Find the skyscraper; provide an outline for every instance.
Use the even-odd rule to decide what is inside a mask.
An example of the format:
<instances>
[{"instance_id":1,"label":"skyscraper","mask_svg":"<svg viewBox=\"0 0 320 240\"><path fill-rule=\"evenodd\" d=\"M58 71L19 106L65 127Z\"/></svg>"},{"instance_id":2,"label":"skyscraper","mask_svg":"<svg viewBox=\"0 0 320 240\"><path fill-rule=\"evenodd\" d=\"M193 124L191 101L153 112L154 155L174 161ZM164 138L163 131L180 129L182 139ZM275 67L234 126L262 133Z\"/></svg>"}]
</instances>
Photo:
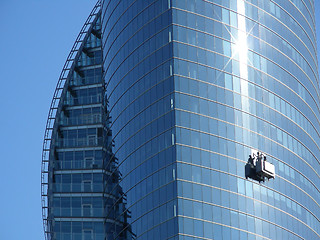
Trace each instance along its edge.
<instances>
[{"instance_id":1,"label":"skyscraper","mask_svg":"<svg viewBox=\"0 0 320 240\"><path fill-rule=\"evenodd\" d=\"M139 239L143 240L172 239L320 239L320 203L319 120L319 82L316 49L314 6L313 0L249 0L147 0L125 1L103 0L101 10L99 2L81 31L60 78L50 110L45 139L43 163L43 191L44 221L48 239ZM244 167L250 153L263 152L276 169L276 179L261 183L245 177Z\"/></svg>"}]
</instances>

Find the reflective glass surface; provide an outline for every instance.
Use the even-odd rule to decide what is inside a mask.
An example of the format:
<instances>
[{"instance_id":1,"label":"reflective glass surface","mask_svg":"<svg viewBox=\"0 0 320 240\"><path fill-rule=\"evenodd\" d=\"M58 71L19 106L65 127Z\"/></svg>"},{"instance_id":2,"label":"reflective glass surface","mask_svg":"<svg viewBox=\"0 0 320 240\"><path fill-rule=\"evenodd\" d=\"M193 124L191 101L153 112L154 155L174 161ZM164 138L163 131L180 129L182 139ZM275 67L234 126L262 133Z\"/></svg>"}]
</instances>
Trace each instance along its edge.
<instances>
[{"instance_id":1,"label":"reflective glass surface","mask_svg":"<svg viewBox=\"0 0 320 240\"><path fill-rule=\"evenodd\" d=\"M108 199L105 192L105 188L107 176L103 164L106 153L103 147L103 139L105 139L105 124L106 120L103 99L104 90L102 78L101 57L101 19L97 17L87 38L76 59L74 70L69 75L69 79L65 86L65 93L61 103L62 107L58 112L56 118L56 129L52 146L51 171L49 202L49 216L52 220L52 226L50 239L63 240L76 240L80 239L101 240L105 239L105 221Z\"/></svg>"},{"instance_id":2,"label":"reflective glass surface","mask_svg":"<svg viewBox=\"0 0 320 240\"><path fill-rule=\"evenodd\" d=\"M111 132L109 128L109 119L107 119L107 108L104 96L105 92L102 74L101 21L100 14L97 14L75 58L67 80L63 88L63 92L57 112L53 129L50 154L48 188L48 227L47 240L100 240L111 239L115 235L119 235L119 239L130 239L126 237L127 231L123 231L124 226L130 231L130 227L126 222L127 214L120 219L115 219L125 207L125 202L123 201L121 188L114 185L119 179L119 172L114 170L115 161L109 162L112 155Z\"/></svg>"},{"instance_id":3,"label":"reflective glass surface","mask_svg":"<svg viewBox=\"0 0 320 240\"><path fill-rule=\"evenodd\" d=\"M102 38L104 75L114 147L114 152L118 160L117 170L123 174L118 184L126 195L127 207L122 213L131 212L129 221L136 240L165 239L320 239L320 215L319 204L320 168L319 81L316 54L314 4L311 0L156 0L104 1L102 6ZM261 183L245 178L244 167L250 154L258 152L266 153L267 160L276 167L276 179Z\"/></svg>"},{"instance_id":4,"label":"reflective glass surface","mask_svg":"<svg viewBox=\"0 0 320 240\"><path fill-rule=\"evenodd\" d=\"M122 176L117 167L118 161L113 152L112 130L110 128L111 120L105 95L105 83L102 77L101 10L99 0L81 31L69 55L57 85L50 111L46 131L44 153L49 152L49 157L43 157L42 166L42 197L46 240L104 240L111 239L128 240L133 238L131 227L127 220L130 216L130 212L126 210L126 195L118 183Z\"/></svg>"},{"instance_id":5,"label":"reflective glass surface","mask_svg":"<svg viewBox=\"0 0 320 240\"><path fill-rule=\"evenodd\" d=\"M131 218L128 220L137 239L166 239L174 236L178 232L176 174L174 95L172 25L172 13L168 1L140 1L104 1L102 10L103 26L104 76L106 83L106 93L112 120L111 127L115 146L113 151L119 160L119 170L122 174L120 184L126 195L128 209L131 213Z\"/></svg>"}]
</instances>

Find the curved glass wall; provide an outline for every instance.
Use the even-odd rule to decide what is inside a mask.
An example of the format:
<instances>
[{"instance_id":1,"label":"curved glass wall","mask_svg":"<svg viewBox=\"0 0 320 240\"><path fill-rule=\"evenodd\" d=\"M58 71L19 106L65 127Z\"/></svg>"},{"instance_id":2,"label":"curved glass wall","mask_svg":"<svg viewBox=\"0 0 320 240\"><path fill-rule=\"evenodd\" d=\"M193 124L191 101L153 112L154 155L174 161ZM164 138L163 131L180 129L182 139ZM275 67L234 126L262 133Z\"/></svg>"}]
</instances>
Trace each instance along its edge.
<instances>
[{"instance_id":1,"label":"curved glass wall","mask_svg":"<svg viewBox=\"0 0 320 240\"><path fill-rule=\"evenodd\" d=\"M103 1L102 13L103 23L103 43L106 90L112 122L111 127L115 145L114 152L119 160L119 171L123 174L120 184L127 196L127 206L132 215L129 221L137 239L166 239L175 235L178 231L176 179L176 170L174 103L172 24L171 12L168 1L111 1Z\"/></svg>"},{"instance_id":2,"label":"curved glass wall","mask_svg":"<svg viewBox=\"0 0 320 240\"><path fill-rule=\"evenodd\" d=\"M105 139L105 112L103 100L104 86L102 81L101 54L101 34L100 19L97 15L89 31L74 61L74 66L68 75L68 79L63 87L65 90L61 97L59 105L60 107L56 113L54 131L52 136L49 169L48 217L50 221L50 230L49 239L65 240L74 239L104 239L105 234L104 225L105 206L107 201L104 191L104 187L107 177L103 165L103 159L107 153L103 145L103 139Z\"/></svg>"},{"instance_id":3,"label":"curved glass wall","mask_svg":"<svg viewBox=\"0 0 320 240\"><path fill-rule=\"evenodd\" d=\"M110 120L107 116L107 107L105 99L105 85L102 76L101 21L100 2L98 2L81 31L69 56L58 84L50 111L48 122L55 122L47 125L45 141L49 148L44 148L44 153L49 152L49 159L43 158L43 164L48 164L42 170L43 202L44 217L46 240L101 240L112 239L114 235L124 240L131 239L130 227L127 223L128 214L124 214L121 218L116 218L125 208L125 196L117 183L121 174L116 169L116 160L112 151L112 145L111 132L109 128ZM122 231L125 225L127 231Z\"/></svg>"},{"instance_id":4,"label":"curved glass wall","mask_svg":"<svg viewBox=\"0 0 320 240\"><path fill-rule=\"evenodd\" d=\"M178 201L179 231L187 239L191 236L208 239L316 239L320 238L319 211L319 128L319 89L316 56L315 31L308 5L313 7L309 1L239 1L172 1L173 21L175 101L177 152ZM244 163L253 151L260 151L267 154L267 159L276 166L276 179L262 184L244 178Z\"/></svg>"},{"instance_id":5,"label":"curved glass wall","mask_svg":"<svg viewBox=\"0 0 320 240\"><path fill-rule=\"evenodd\" d=\"M320 184L319 143L320 130L319 119L319 83L315 36L314 5L311 0L270 0L266 1L248 0L151 0L111 1L105 0L102 5L103 57L104 77L112 124L114 151L119 160L118 170L123 174L119 183L127 197L127 205L132 217L129 221L136 239L320 239L319 188ZM244 166L250 153L259 151L265 153L268 160L276 166L276 178L263 184L245 179Z\"/></svg>"}]
</instances>

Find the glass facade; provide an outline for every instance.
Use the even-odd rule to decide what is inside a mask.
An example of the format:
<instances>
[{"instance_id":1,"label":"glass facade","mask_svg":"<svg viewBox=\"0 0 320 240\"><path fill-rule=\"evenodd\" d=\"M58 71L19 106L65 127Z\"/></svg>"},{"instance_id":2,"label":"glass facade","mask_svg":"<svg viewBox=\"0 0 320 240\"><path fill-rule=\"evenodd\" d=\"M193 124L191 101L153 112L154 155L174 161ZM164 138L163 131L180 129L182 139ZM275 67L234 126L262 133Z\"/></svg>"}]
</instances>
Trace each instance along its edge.
<instances>
[{"instance_id":1,"label":"glass facade","mask_svg":"<svg viewBox=\"0 0 320 240\"><path fill-rule=\"evenodd\" d=\"M68 76L68 80L63 87L65 90L60 101L60 107L56 114L54 130L51 145L51 156L49 166L51 172L49 177L48 216L50 220L50 234L49 239L65 240L78 239L104 239L104 225L105 207L107 200L104 191L107 176L103 166L103 159L107 152L102 144L106 134L105 127L105 111L103 101L104 85L102 81L101 55L101 30L100 19L97 15L88 34L74 61L74 66Z\"/></svg>"},{"instance_id":2,"label":"glass facade","mask_svg":"<svg viewBox=\"0 0 320 240\"><path fill-rule=\"evenodd\" d=\"M82 29L68 58L58 83L50 110L46 131L43 160L42 177L42 194L45 235L47 240L100 240L113 239L115 235L120 239L131 240L130 227L127 223L128 213L116 218L125 208L125 194L117 183L122 175L116 169L117 162L112 150L112 134L109 126L111 119L107 117L108 113L105 95L105 85L102 76L101 19L100 2L98 2Z\"/></svg>"},{"instance_id":3,"label":"glass facade","mask_svg":"<svg viewBox=\"0 0 320 240\"><path fill-rule=\"evenodd\" d=\"M119 220L130 212L128 223L135 238L143 240L172 239L320 239L320 203L319 120L319 82L316 49L314 2L310 0L140 0L122 1L104 0L102 4L102 40L104 77L109 110L108 115L112 120L110 125L114 146L113 151L119 161L115 170L122 173L121 177L116 184L126 195L127 205L115 218ZM262 184L245 178L244 167L249 155L257 151L265 153L269 162L276 166L276 178ZM113 235L114 239L119 239L120 235ZM109 163L114 161L112 156Z\"/></svg>"},{"instance_id":4,"label":"glass facade","mask_svg":"<svg viewBox=\"0 0 320 240\"><path fill-rule=\"evenodd\" d=\"M172 13L168 6L168 1L111 1L103 1L102 13L103 25L103 45L106 91L112 122L111 127L115 144L114 151L119 160L119 170L122 174L120 184L127 196L127 202L128 209L131 213L130 224L137 239L166 239L177 236L178 231L177 186L176 178L177 174L175 127L173 57Z\"/></svg>"}]
</instances>

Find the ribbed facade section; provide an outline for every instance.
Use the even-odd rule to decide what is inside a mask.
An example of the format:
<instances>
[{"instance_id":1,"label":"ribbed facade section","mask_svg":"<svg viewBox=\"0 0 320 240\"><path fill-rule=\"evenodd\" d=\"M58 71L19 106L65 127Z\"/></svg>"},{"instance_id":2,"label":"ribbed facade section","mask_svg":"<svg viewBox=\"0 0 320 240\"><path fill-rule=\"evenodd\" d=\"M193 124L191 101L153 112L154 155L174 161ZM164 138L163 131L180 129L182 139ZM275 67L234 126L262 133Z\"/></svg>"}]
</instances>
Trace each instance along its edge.
<instances>
[{"instance_id":1,"label":"ribbed facade section","mask_svg":"<svg viewBox=\"0 0 320 240\"><path fill-rule=\"evenodd\" d=\"M98 2L83 27L70 53L59 80L50 109L44 144L42 168L42 195L45 236L47 240L106 240L118 235L118 239L130 239L130 227L127 223L127 216L123 214L121 218L117 217L125 210L125 197L118 183L121 174L116 169L117 162L112 150L112 133L109 127L111 119L107 116L108 112L105 94L105 85L102 75L101 20L100 2ZM125 225L127 231L122 231Z\"/></svg>"},{"instance_id":2,"label":"ribbed facade section","mask_svg":"<svg viewBox=\"0 0 320 240\"><path fill-rule=\"evenodd\" d=\"M264 1L246 0L143 0L117 1L103 0L102 5L102 32L103 64L109 110L114 148L118 161L117 170L123 175L118 183L126 195L127 207L121 214L132 213L128 221L136 239L320 239L319 188L320 184L319 143L319 82L316 49L314 2L310 0L272 0ZM261 183L245 178L244 168L249 154L263 152L276 169L276 179Z\"/></svg>"},{"instance_id":3,"label":"ribbed facade section","mask_svg":"<svg viewBox=\"0 0 320 240\"><path fill-rule=\"evenodd\" d=\"M56 120L60 120L57 129L54 164L53 169L52 193L50 197L53 205L51 214L54 219L54 227L55 239L100 239L104 239L104 225L105 207L107 199L104 189L107 176L103 164L103 159L107 153L104 144L106 132L105 120L105 111L103 102L104 94L104 85L102 81L101 57L100 22L98 18L96 23L93 27L89 37L83 47L70 78L60 115Z\"/></svg>"}]
</instances>

